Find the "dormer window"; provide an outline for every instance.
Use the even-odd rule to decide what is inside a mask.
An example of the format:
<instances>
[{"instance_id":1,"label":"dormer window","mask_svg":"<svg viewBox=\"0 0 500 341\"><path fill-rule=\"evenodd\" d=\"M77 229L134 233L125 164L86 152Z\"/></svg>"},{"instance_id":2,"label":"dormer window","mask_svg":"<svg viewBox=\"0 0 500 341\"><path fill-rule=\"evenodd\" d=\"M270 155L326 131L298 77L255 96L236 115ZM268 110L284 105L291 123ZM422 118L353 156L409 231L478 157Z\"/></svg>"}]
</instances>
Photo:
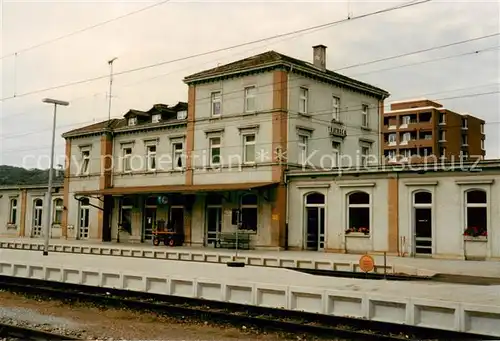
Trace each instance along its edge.
<instances>
[{"instance_id":1,"label":"dormer window","mask_svg":"<svg viewBox=\"0 0 500 341\"><path fill-rule=\"evenodd\" d=\"M185 110L181 111L178 111L177 114L177 118L178 120L182 120L187 118L187 111Z\"/></svg>"},{"instance_id":2,"label":"dormer window","mask_svg":"<svg viewBox=\"0 0 500 341\"><path fill-rule=\"evenodd\" d=\"M133 126L137 125L137 117L132 117L128 119L128 126Z\"/></svg>"},{"instance_id":3,"label":"dormer window","mask_svg":"<svg viewBox=\"0 0 500 341\"><path fill-rule=\"evenodd\" d=\"M156 114L152 115L152 123L159 123L161 120L161 114Z\"/></svg>"}]
</instances>

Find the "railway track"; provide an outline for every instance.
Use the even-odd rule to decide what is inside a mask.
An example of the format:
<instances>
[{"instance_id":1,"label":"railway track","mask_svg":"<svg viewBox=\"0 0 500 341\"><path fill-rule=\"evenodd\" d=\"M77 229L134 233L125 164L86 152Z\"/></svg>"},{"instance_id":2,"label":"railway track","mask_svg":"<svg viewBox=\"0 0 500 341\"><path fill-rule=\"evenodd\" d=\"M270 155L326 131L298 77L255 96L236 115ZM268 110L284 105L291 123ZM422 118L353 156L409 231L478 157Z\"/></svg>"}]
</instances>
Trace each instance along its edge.
<instances>
[{"instance_id":1,"label":"railway track","mask_svg":"<svg viewBox=\"0 0 500 341\"><path fill-rule=\"evenodd\" d=\"M33 329L20 327L6 324L0 324L0 340L13 341L21 340L28 341L46 341L69 340L76 340L78 339L62 335L47 332Z\"/></svg>"},{"instance_id":2,"label":"railway track","mask_svg":"<svg viewBox=\"0 0 500 341\"><path fill-rule=\"evenodd\" d=\"M33 295L69 302L89 302L93 304L107 307L126 308L144 312L150 312L177 317L183 319L190 318L224 325L243 326L260 330L283 332L290 335L301 336L306 339L310 336L323 339L348 340L493 340L494 338L486 336L423 328L418 327L349 318L243 305L230 303L128 291L61 283L4 276L0 276L0 289L24 294Z\"/></svg>"}]
</instances>

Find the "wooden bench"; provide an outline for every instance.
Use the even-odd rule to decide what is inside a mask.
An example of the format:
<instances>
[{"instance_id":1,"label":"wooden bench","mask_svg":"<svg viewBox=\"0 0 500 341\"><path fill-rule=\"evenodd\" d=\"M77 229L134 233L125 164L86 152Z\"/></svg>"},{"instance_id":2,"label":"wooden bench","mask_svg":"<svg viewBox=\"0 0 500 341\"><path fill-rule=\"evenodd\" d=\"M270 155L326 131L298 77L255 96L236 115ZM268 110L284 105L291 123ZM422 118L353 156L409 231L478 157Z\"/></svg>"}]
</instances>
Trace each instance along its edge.
<instances>
[{"instance_id":1,"label":"wooden bench","mask_svg":"<svg viewBox=\"0 0 500 341\"><path fill-rule=\"evenodd\" d=\"M240 232L236 236L236 232L229 232L227 233L220 233L217 238L217 244L216 242L217 247L221 248L232 249L236 249L236 245L238 245L238 249L250 250L250 236L248 233Z\"/></svg>"}]
</instances>

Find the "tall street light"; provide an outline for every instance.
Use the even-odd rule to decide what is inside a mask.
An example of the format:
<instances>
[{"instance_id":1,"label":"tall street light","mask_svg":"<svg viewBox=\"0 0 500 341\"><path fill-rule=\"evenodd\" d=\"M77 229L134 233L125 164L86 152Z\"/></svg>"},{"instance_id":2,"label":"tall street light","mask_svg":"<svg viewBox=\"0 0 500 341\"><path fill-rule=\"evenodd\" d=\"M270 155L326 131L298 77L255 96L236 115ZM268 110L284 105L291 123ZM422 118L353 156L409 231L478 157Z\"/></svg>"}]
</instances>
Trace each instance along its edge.
<instances>
[{"instance_id":1,"label":"tall street light","mask_svg":"<svg viewBox=\"0 0 500 341\"><path fill-rule=\"evenodd\" d=\"M69 106L69 102L46 98L42 100L43 103L53 104L54 106L53 119L52 136L51 151L49 173L48 187L47 198L47 208L45 229L44 238L44 246L43 255L48 256L49 239L52 215L51 212L52 190L53 176L54 150L55 138L56 119L57 105L65 106Z\"/></svg>"}]
</instances>

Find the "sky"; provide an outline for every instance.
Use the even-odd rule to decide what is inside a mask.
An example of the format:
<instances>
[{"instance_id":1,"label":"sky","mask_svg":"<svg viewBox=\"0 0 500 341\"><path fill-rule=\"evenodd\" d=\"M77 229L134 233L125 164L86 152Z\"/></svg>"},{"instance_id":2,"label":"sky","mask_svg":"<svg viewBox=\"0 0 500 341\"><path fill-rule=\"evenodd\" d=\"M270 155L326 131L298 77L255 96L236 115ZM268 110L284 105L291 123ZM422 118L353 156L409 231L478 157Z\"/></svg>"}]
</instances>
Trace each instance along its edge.
<instances>
[{"instance_id":1,"label":"sky","mask_svg":"<svg viewBox=\"0 0 500 341\"><path fill-rule=\"evenodd\" d=\"M102 79L40 92L39 90L109 74L108 60L115 57L114 68L115 73L148 65L164 62L326 23L351 18L404 3L409 0L380 1L192 1L174 0L47 44L42 43L155 4L147 1L2 1L0 9L2 34L0 54L1 95L0 110L0 163L31 168L49 168L53 106L42 103L42 98L48 97L69 101L71 106L59 108L55 143L56 163L64 158L63 132L107 119L109 78ZM115 76L111 117L122 117L129 109L148 110L155 103L175 104L179 101L187 101L187 86L181 81L187 75L270 50L312 62L312 45L323 44L327 46L327 67L332 70L499 32L500 10L498 1L433 1L378 15L350 21L304 34L269 40L200 57L169 63L139 71ZM385 103L408 98L428 97L457 112L467 112L486 121L486 158L500 158L500 54L500 34L493 37L400 58L344 69L338 72L387 90L391 95Z\"/></svg>"}]
</instances>

